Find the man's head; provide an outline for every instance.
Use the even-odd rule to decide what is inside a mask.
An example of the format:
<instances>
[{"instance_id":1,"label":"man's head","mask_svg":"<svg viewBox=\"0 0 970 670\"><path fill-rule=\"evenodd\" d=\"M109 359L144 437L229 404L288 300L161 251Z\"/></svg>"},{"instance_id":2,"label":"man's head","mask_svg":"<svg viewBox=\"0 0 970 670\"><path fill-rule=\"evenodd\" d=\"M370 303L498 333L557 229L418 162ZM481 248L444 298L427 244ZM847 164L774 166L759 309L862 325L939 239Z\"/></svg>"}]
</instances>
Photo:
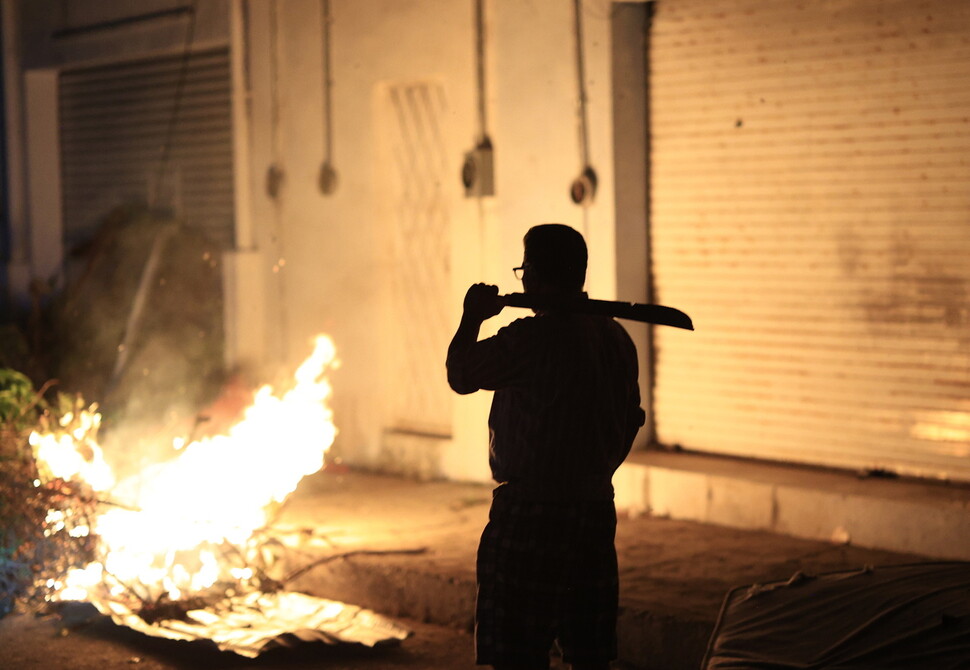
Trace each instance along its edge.
<instances>
[{"instance_id":1,"label":"man's head","mask_svg":"<svg viewBox=\"0 0 970 670\"><path fill-rule=\"evenodd\" d=\"M524 237L524 264L523 285L526 292L557 293L581 292L585 281L588 254L586 245L582 235L571 227L561 224L543 224L532 227Z\"/></svg>"}]
</instances>

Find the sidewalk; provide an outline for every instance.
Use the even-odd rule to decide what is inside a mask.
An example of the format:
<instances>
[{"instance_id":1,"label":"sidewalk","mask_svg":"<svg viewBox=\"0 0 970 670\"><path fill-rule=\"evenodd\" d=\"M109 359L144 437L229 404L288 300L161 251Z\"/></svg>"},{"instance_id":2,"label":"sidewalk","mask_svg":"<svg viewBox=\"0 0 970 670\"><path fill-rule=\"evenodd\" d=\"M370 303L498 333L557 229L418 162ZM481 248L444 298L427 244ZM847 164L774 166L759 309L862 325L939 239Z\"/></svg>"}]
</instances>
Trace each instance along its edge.
<instances>
[{"instance_id":1,"label":"sidewalk","mask_svg":"<svg viewBox=\"0 0 970 670\"><path fill-rule=\"evenodd\" d=\"M281 514L276 527L283 529L287 572L324 560L287 584L291 588L368 607L385 614L471 629L475 596L475 556L479 535L486 522L491 487L447 482L422 483L404 479L367 474L322 472L304 480ZM642 516L631 518L621 514L617 534L621 587L621 609L618 627L620 660L637 670L698 670L725 593L736 586L787 579L796 571L814 573L920 561L921 557L792 538L764 532L744 531L691 522Z\"/></svg>"}]
</instances>

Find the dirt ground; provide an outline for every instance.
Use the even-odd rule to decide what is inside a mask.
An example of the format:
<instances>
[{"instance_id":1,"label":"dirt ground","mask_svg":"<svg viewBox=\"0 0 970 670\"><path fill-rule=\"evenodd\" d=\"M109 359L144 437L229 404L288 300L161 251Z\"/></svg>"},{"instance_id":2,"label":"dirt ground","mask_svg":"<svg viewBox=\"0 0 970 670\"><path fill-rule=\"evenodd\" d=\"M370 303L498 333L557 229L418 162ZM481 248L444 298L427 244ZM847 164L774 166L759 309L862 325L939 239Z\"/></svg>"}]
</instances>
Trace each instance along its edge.
<instances>
[{"instance_id":1,"label":"dirt ground","mask_svg":"<svg viewBox=\"0 0 970 670\"><path fill-rule=\"evenodd\" d=\"M277 522L281 538L294 538L292 566L314 565L317 558L346 555L313 568L287 587L369 608L390 616L415 632L398 647L379 649L302 644L294 649L273 650L253 661L218 651L210 643L155 640L116 625L86 605L66 607L62 616L39 618L11 615L0 620L0 670L104 670L110 668L177 670L196 668L322 668L376 670L400 668L467 670L475 667L470 624L475 595L474 558L478 538L487 519L490 487L446 482L425 483L361 473L320 473L305 479ZM621 658L641 668L697 668L725 593L734 586L788 579L796 570L812 574L877 565L917 562L919 557L646 516L620 518L617 531L621 584L621 614L618 629ZM420 548L420 553L393 553ZM367 554L376 549L391 553Z\"/></svg>"},{"instance_id":2,"label":"dirt ground","mask_svg":"<svg viewBox=\"0 0 970 670\"><path fill-rule=\"evenodd\" d=\"M473 636L467 631L405 619L396 620L412 631L413 635L399 645L373 649L361 646L344 645L331 647L322 643L301 643L292 648L270 650L254 660L221 651L208 642L180 642L149 637L115 624L88 604L69 603L58 613L40 617L12 614L0 620L0 670L193 670L197 668L216 670L304 670L312 669L343 670L475 670ZM566 670L554 656L550 670ZM623 670L624 666L617 662L614 669Z\"/></svg>"},{"instance_id":3,"label":"dirt ground","mask_svg":"<svg viewBox=\"0 0 970 670\"><path fill-rule=\"evenodd\" d=\"M256 669L267 670L326 668L333 670L394 670L402 668L469 670L475 668L472 637L468 632L406 620L399 621L415 633L398 646L374 649L358 646L331 647L321 643L302 643L291 649L275 649L255 659L247 659L234 654L220 651L212 644L201 642L182 642L152 638L115 624L88 605L71 603L59 614L39 618L29 615L9 615L0 621L0 667L4 670L103 670L119 668L146 670L187 670L197 668L228 670Z\"/></svg>"}]
</instances>

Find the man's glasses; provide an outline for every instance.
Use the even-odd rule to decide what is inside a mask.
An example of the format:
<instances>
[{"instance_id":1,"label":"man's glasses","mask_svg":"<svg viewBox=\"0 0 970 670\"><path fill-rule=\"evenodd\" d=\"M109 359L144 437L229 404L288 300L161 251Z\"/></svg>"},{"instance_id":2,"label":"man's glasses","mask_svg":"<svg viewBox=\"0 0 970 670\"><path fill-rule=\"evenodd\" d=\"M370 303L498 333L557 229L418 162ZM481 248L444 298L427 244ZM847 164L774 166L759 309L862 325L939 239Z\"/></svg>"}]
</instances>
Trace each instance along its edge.
<instances>
[{"instance_id":1,"label":"man's glasses","mask_svg":"<svg viewBox=\"0 0 970 670\"><path fill-rule=\"evenodd\" d=\"M530 264L523 264L522 266L513 268L513 272L516 279L521 280L523 277L524 271Z\"/></svg>"}]
</instances>

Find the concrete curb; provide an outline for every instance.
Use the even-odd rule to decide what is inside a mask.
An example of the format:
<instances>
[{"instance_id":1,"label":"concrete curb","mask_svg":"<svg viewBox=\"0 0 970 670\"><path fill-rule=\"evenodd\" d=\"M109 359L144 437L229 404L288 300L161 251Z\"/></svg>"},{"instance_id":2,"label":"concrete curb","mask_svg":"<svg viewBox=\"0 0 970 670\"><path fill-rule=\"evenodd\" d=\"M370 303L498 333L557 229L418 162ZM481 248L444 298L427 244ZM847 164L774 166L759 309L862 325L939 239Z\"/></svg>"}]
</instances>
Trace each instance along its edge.
<instances>
[{"instance_id":1,"label":"concrete curb","mask_svg":"<svg viewBox=\"0 0 970 670\"><path fill-rule=\"evenodd\" d=\"M694 454L674 454L659 452L638 452L631 455L614 476L617 507L635 513L648 512L657 516L748 530L766 531L811 540L852 544L856 546L956 560L970 560L970 486L900 479L862 478L850 473Z\"/></svg>"}]
</instances>

